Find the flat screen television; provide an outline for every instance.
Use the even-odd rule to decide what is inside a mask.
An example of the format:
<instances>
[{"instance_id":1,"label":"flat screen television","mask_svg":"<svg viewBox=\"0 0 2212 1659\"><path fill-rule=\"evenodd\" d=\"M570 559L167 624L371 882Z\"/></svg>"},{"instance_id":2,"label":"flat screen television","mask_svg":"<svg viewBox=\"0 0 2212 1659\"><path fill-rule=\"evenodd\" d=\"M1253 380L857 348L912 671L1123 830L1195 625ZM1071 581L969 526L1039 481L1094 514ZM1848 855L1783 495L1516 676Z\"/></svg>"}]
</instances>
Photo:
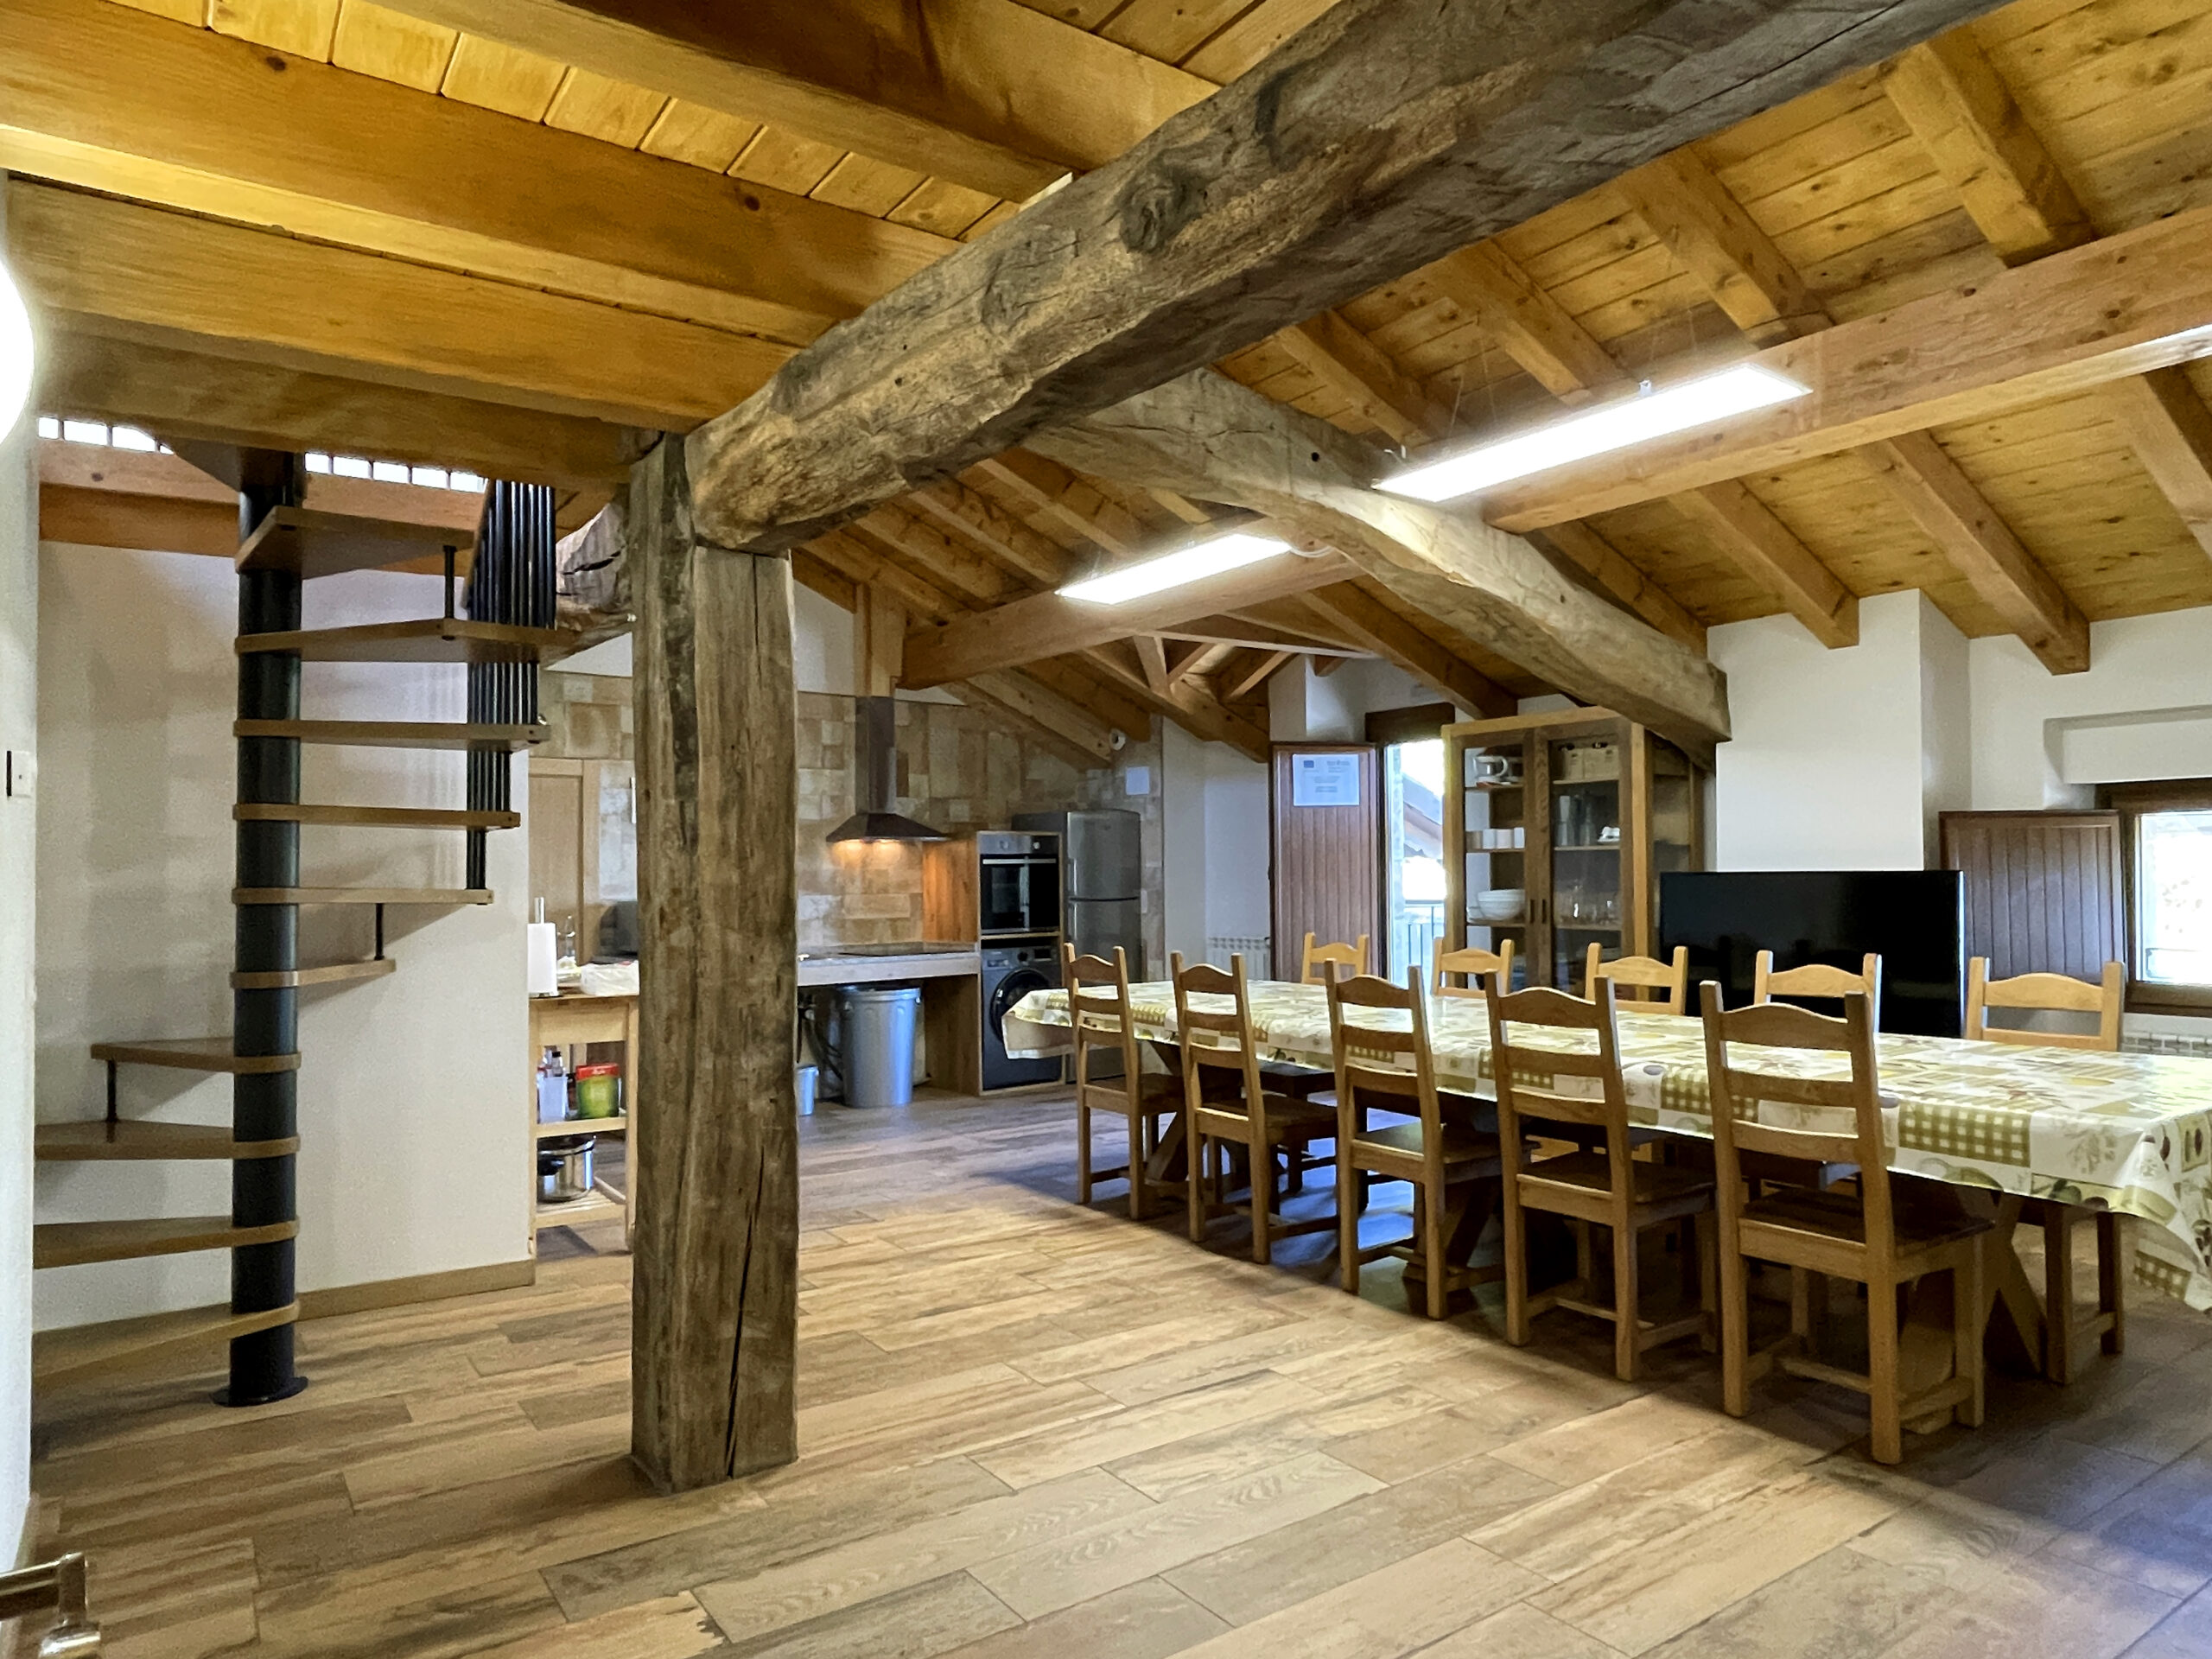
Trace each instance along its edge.
<instances>
[{"instance_id":1,"label":"flat screen television","mask_svg":"<svg viewBox=\"0 0 2212 1659\"><path fill-rule=\"evenodd\" d=\"M1675 872L1661 876L1659 926L1662 958L1679 945L1688 947L1693 1011L1701 981L1718 980L1731 1008L1746 1004L1752 995L1754 957L1762 948L1773 950L1777 969L1822 962L1855 971L1870 950L1883 957L1883 995L1877 1023L1883 1031L1957 1037L1962 1033L1965 957L1961 878L1956 871L1872 871L1868 872ZM1815 1003L1822 1012L1835 1012L1834 1003Z\"/></svg>"}]
</instances>

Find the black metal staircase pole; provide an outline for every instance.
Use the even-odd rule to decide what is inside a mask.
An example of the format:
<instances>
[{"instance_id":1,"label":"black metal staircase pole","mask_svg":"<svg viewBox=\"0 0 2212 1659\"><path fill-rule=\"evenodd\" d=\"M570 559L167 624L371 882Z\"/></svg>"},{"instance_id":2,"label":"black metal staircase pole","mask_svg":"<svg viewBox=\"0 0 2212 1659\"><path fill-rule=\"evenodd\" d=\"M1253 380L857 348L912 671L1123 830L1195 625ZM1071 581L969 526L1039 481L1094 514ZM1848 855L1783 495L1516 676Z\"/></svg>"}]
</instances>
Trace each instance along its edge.
<instances>
[{"instance_id":1,"label":"black metal staircase pole","mask_svg":"<svg viewBox=\"0 0 2212 1659\"><path fill-rule=\"evenodd\" d=\"M228 1384L213 1396L218 1404L250 1407L287 1398L307 1386L295 1369L294 1326L288 1322L231 1340ZM264 1141L296 1136L297 1122L296 1071L283 1071L233 1077L233 1135L240 1141ZM296 1157L287 1155L233 1161L232 1224L245 1229L296 1219ZM297 990L290 988L233 990L233 1052L239 1056L296 1053L297 1049ZM249 1314L285 1308L296 1300L295 1243L289 1239L232 1250L232 1313ZM236 881L243 888L293 887L299 884L298 824L288 822L243 821L236 824ZM236 967L242 972L289 972L297 969L297 907L291 905L241 905L236 907ZM296 720L299 715L301 659L291 654L257 653L238 657L238 716L245 720ZM300 743L295 739L241 738L236 746L239 802L296 804L300 800ZM276 506L300 505L305 487L302 457L278 451L250 451L245 454L240 493L241 542ZM260 569L239 575L239 632L245 634L297 630L302 625L302 580L296 574Z\"/></svg>"}]
</instances>

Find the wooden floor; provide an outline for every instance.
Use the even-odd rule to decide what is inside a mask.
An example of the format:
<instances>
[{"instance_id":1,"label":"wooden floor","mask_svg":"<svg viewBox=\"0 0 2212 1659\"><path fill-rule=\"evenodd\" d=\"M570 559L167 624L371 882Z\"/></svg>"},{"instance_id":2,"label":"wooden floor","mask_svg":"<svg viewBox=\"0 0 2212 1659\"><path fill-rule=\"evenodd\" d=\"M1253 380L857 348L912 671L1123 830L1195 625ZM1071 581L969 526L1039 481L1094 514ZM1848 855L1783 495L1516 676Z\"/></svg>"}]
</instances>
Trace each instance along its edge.
<instances>
[{"instance_id":1,"label":"wooden floor","mask_svg":"<svg viewBox=\"0 0 2212 1659\"><path fill-rule=\"evenodd\" d=\"M696 1654L1139 1659L1183 1652L1337 1659L1586 1659L1607 1655L2180 1657L2212 1652L2212 1319L2139 1299L2125 1358L2094 1361L2074 1389L2001 1378L1986 1429L1910 1439L1902 1470L1866 1460L1859 1402L1820 1384L1768 1384L1748 1421L1719 1415L1713 1366L1690 1345L1661 1352L1644 1385L1615 1382L1604 1329L1567 1313L1540 1322L1535 1347L1507 1347L1494 1300L1442 1326L1410 1316L1389 1273L1356 1300L1334 1289L1322 1240L1272 1269L1243 1260L1241 1224L1220 1223L1207 1247L1071 1202L1070 1111L1035 1100L861 1115L830 1107L804 1125L800 1461L762 1478L667 1500L652 1496L626 1465L626 1260L553 1232L536 1287L303 1325L300 1347L313 1387L282 1408L235 1415L205 1404L210 1375L79 1391L41 1402L35 1476L49 1541L89 1550L115 1656L477 1654L670 1659Z\"/></svg>"}]
</instances>

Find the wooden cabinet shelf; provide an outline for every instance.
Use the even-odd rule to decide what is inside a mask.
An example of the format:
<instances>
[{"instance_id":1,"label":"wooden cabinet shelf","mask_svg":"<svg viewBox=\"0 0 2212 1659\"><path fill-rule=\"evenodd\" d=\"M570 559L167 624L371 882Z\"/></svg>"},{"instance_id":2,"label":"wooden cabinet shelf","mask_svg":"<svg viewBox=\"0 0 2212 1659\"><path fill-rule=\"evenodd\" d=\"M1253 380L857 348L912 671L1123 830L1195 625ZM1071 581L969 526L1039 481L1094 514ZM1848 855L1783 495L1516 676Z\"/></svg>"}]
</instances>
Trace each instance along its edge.
<instances>
[{"instance_id":1,"label":"wooden cabinet shelf","mask_svg":"<svg viewBox=\"0 0 2212 1659\"><path fill-rule=\"evenodd\" d=\"M1495 947L1502 937L1516 943L1517 982L1552 985L1581 994L1588 947L1595 942L1608 956L1652 954L1656 938L1657 874L1700 866L1701 781L1689 759L1663 739L1608 710L1588 709L1459 723L1446 728L1446 947ZM1471 897L1486 890L1520 907L1512 920L1486 919ZM1489 838L1515 841L1516 846L1484 846Z\"/></svg>"}]
</instances>

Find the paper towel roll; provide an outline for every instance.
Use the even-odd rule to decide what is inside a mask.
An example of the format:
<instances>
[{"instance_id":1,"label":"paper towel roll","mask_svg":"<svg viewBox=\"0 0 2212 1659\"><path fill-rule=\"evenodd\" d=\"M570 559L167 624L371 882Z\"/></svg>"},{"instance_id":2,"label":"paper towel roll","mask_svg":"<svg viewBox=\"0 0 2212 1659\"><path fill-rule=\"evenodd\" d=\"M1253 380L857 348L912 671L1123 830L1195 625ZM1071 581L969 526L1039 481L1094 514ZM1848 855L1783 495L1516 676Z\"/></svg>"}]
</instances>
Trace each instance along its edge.
<instances>
[{"instance_id":1,"label":"paper towel roll","mask_svg":"<svg viewBox=\"0 0 2212 1659\"><path fill-rule=\"evenodd\" d=\"M535 996L557 995L557 943L556 925L550 923L526 923L526 977L529 995Z\"/></svg>"}]
</instances>

